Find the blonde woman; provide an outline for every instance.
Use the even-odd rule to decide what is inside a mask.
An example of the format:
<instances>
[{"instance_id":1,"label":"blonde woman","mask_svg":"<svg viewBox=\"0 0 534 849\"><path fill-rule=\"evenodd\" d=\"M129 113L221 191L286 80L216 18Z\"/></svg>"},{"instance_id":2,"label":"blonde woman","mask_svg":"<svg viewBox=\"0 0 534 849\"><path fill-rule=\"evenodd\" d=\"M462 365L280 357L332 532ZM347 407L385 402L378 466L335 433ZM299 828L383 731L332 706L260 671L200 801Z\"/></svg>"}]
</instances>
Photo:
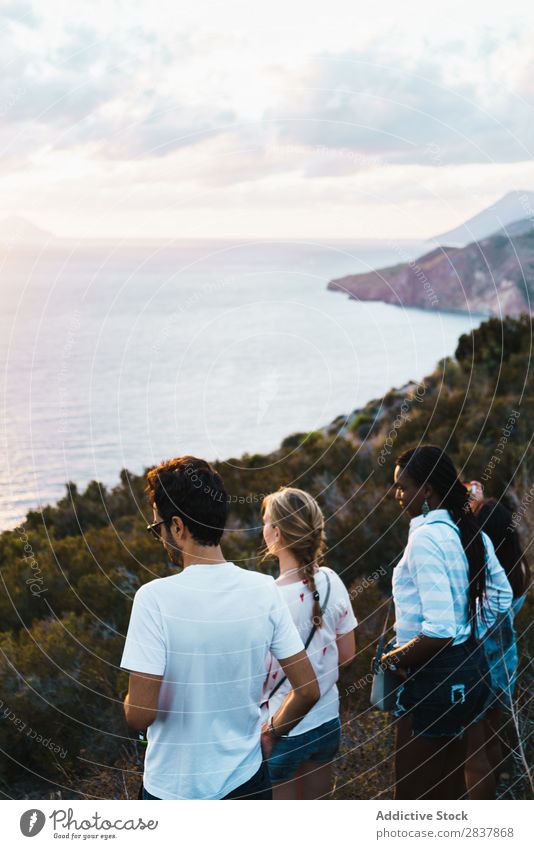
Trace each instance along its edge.
<instances>
[{"instance_id":1,"label":"blonde woman","mask_svg":"<svg viewBox=\"0 0 534 849\"><path fill-rule=\"evenodd\" d=\"M277 734L275 714L292 688L277 660L269 655L267 660L268 672L264 687L264 728L275 742L268 761L275 799L318 799L330 794L332 761L339 749L341 732L337 683L340 666L350 664L355 654L354 628L357 624L347 590L339 577L333 570L321 565L326 547L323 515L315 499L303 490L284 486L278 491L266 496L262 504L263 535L266 546L265 557L273 556L278 559L280 572L277 583L305 645L320 686L321 697L304 718L286 735Z\"/></svg>"}]
</instances>

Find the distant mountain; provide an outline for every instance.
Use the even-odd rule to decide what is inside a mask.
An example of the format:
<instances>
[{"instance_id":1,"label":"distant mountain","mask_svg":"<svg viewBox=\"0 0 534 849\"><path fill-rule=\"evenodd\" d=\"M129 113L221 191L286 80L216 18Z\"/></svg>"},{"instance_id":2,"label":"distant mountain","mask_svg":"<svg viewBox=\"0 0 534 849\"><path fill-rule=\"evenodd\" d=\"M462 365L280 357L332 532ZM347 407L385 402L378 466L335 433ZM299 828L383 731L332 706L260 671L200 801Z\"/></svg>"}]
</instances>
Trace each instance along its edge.
<instances>
[{"instance_id":1,"label":"distant mountain","mask_svg":"<svg viewBox=\"0 0 534 849\"><path fill-rule=\"evenodd\" d=\"M518 190L513 190L505 195L493 205L485 209L456 228L432 238L430 241L437 244L459 247L465 246L474 241L479 241L504 228L508 229L508 225L519 220L529 219L534 223L534 192Z\"/></svg>"},{"instance_id":2,"label":"distant mountain","mask_svg":"<svg viewBox=\"0 0 534 849\"><path fill-rule=\"evenodd\" d=\"M10 217L0 221L0 245L11 244L17 245L20 244L28 244L45 243L55 238L53 234L36 226L31 222L23 218L17 217Z\"/></svg>"},{"instance_id":3,"label":"distant mountain","mask_svg":"<svg viewBox=\"0 0 534 849\"><path fill-rule=\"evenodd\" d=\"M400 306L449 311L472 312L499 316L508 315L516 317L525 312L534 314L534 224L526 220L515 222L511 227L462 248L450 247L438 247L416 260L366 273L353 275L330 281L328 289L345 292L353 299L379 301Z\"/></svg>"}]
</instances>

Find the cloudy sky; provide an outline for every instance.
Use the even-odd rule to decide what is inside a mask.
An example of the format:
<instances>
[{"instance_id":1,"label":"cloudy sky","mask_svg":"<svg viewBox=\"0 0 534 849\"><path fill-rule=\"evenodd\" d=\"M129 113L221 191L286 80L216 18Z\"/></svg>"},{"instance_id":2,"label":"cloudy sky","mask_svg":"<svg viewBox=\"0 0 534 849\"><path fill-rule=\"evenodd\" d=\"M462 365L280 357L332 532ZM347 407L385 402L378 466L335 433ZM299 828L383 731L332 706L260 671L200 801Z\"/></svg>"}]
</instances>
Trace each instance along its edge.
<instances>
[{"instance_id":1,"label":"cloudy sky","mask_svg":"<svg viewBox=\"0 0 534 849\"><path fill-rule=\"evenodd\" d=\"M184 0L180 3L143 0L0 2L0 39L3 73L0 85L0 218L17 215L61 236L182 237L425 238L457 225L513 188L534 190L534 4L521 0L496 5L478 0L444 2L343 0L271 0L267 3L233 0Z\"/></svg>"}]
</instances>

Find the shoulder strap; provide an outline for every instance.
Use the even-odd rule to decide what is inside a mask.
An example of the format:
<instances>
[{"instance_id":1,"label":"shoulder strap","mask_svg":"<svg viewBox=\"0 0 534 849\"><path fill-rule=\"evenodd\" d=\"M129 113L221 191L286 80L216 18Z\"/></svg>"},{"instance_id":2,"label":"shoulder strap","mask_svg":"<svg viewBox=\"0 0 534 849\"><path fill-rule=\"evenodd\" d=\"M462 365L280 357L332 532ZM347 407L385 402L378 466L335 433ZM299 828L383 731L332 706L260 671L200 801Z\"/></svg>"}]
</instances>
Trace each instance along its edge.
<instances>
[{"instance_id":1,"label":"shoulder strap","mask_svg":"<svg viewBox=\"0 0 534 849\"><path fill-rule=\"evenodd\" d=\"M376 662L379 663L383 653L386 637L387 629L387 625L391 611L393 607L393 597L391 597L388 602L386 614L382 631L377 644L376 658Z\"/></svg>"},{"instance_id":2,"label":"shoulder strap","mask_svg":"<svg viewBox=\"0 0 534 849\"><path fill-rule=\"evenodd\" d=\"M448 522L442 520L428 521L426 524L430 525L435 524L443 524L453 528L458 534L461 540L461 535L460 530L456 524ZM469 623L471 630L471 637L477 642L476 629L476 623L471 615ZM481 530L481 535L483 542L487 561L487 550L486 545L484 541L483 533Z\"/></svg>"},{"instance_id":3,"label":"shoulder strap","mask_svg":"<svg viewBox=\"0 0 534 849\"><path fill-rule=\"evenodd\" d=\"M453 522L447 522L443 520L436 520L434 521L430 521L425 523L425 525L442 524L443 524L453 529L457 532L459 536L461 536L460 531L457 525Z\"/></svg>"},{"instance_id":4,"label":"shoulder strap","mask_svg":"<svg viewBox=\"0 0 534 849\"><path fill-rule=\"evenodd\" d=\"M324 615L326 610L330 595L331 585L330 579L328 573L324 572L327 582L327 589L324 602L321 608L321 615ZM278 690L288 677L284 675L273 689L264 703L269 701ZM317 626L313 624L311 631L304 645L304 650L307 650L317 630Z\"/></svg>"}]
</instances>

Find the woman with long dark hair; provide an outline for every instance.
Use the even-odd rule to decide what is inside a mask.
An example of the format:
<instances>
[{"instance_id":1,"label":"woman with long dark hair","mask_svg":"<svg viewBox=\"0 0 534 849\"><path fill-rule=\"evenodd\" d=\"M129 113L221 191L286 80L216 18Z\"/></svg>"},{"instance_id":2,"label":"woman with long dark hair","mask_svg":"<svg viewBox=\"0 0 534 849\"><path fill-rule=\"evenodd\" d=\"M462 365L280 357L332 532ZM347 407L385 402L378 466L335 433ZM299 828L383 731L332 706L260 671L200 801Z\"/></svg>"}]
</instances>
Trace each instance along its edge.
<instances>
[{"instance_id":1,"label":"woman with long dark hair","mask_svg":"<svg viewBox=\"0 0 534 849\"><path fill-rule=\"evenodd\" d=\"M522 548L517 528L514 526L513 515L500 501L494 498L487 498L478 503L473 510L482 529L490 538L494 545L496 554L506 573L513 591L513 601L514 615L518 612L525 600L530 584L530 567L525 553Z\"/></svg>"},{"instance_id":2,"label":"woman with long dark hair","mask_svg":"<svg viewBox=\"0 0 534 849\"><path fill-rule=\"evenodd\" d=\"M496 782L505 788L505 781L509 774L506 761L511 762L511 750L519 743L510 723L518 661L518 655L514 625L514 617L520 610L526 598L530 583L530 570L528 561L521 545L517 529L514 525L512 513L498 499L490 498L481 501L474 507L474 514L482 529L492 541L497 556L506 573L513 592L513 603L511 609L484 634L484 650L489 668L490 684L495 699L485 718L486 746L487 755L493 769ZM506 742L506 755L503 750L502 742ZM511 746L508 739L510 732L513 740Z\"/></svg>"},{"instance_id":3,"label":"woman with long dark hair","mask_svg":"<svg viewBox=\"0 0 534 849\"><path fill-rule=\"evenodd\" d=\"M477 613L489 625L512 604L512 590L488 537L481 531L469 505L469 492L459 479L454 463L443 450L433 445L423 445L405 452L397 459L394 474L395 498L411 519L408 543L393 576L396 646L383 657L384 663L401 671L406 678L397 694L396 717L396 799L453 799L462 797L464 787L460 769L464 759L464 733L468 728L465 779L470 798L486 798L492 792L483 783L491 770L484 756L484 735L482 719L490 701L490 692L484 677L486 669L483 653L476 639Z\"/></svg>"}]
</instances>

